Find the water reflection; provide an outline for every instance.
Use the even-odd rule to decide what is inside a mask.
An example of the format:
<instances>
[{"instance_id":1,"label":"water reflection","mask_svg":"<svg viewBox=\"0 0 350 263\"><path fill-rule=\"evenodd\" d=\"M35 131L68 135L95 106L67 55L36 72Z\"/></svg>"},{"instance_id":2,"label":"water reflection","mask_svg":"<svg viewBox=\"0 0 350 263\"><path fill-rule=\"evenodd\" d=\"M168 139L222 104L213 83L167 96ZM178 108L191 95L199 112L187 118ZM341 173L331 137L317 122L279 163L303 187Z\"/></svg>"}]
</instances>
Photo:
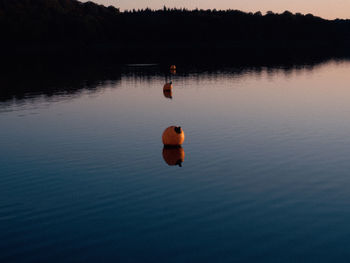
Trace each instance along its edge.
<instances>
[{"instance_id":1,"label":"water reflection","mask_svg":"<svg viewBox=\"0 0 350 263\"><path fill-rule=\"evenodd\" d=\"M5 86L0 72L0 94L4 94L4 86L15 101L0 102L0 145L3 150L0 154L0 193L0 234L0 262L21 261L18 257L31 257L26 261L37 262L38 250L46 251L39 261L53 262L49 255L63 253L61 258L74 254L72 261L122 252L121 258L130 258L130 250L142 253L129 261L151 261L156 253L163 255L162 261L182 250L181 257L172 260L181 262L185 257L190 262L231 262L235 260L242 262L255 261L251 253L269 255L270 262L282 255L281 263L297 257L313 248L309 262L319 262L317 247L333 255L346 255L348 250L345 245L350 237L348 204L350 181L349 172L350 140L349 104L350 62L337 65L332 62L317 68L307 67L245 67L183 68L174 79L176 96L172 103L163 98L161 91L170 68L127 67L119 72L116 68L97 69L96 74L71 72L71 78L57 70L57 78L34 76L27 73L9 75ZM191 142L182 148L161 147L160 132L172 123L182 125ZM33 100L28 98L25 92L37 87ZM172 168L184 164L186 157L185 169ZM222 258L228 250L232 258ZM65 245L60 248L51 238ZM291 240L298 245L290 249ZM267 240L266 245L261 246L261 240ZM93 222L98 222L97 227L91 228ZM17 103L11 112L11 103ZM60 97L65 101L55 102ZM21 246L25 241L29 246Z\"/></svg>"},{"instance_id":2,"label":"water reflection","mask_svg":"<svg viewBox=\"0 0 350 263\"><path fill-rule=\"evenodd\" d=\"M16 67L0 68L0 101L8 101L15 100L18 104L18 101L29 98L42 97L44 96L48 98L55 96L64 96L77 94L87 90L93 92L103 89L106 85L119 83L121 79L121 69L117 67L112 69L111 67L107 66L103 68L99 68L95 65L89 65L73 64L62 65L58 63L54 65L50 64L39 64L19 65Z\"/></svg>"},{"instance_id":3,"label":"water reflection","mask_svg":"<svg viewBox=\"0 0 350 263\"><path fill-rule=\"evenodd\" d=\"M172 81L165 83L163 87L163 91L167 91L172 90L173 87L172 82Z\"/></svg>"},{"instance_id":4,"label":"water reflection","mask_svg":"<svg viewBox=\"0 0 350 263\"><path fill-rule=\"evenodd\" d=\"M102 65L93 63L77 64L72 63L63 65L59 63L55 64L39 64L19 65L2 67L0 70L0 101L17 102L24 99L43 96L50 97L57 95L65 95L78 94L83 90L89 90L95 92L106 87L106 84L115 84L120 82L124 78L130 78L149 81L158 78L169 77L169 67L165 71L161 65L152 65L152 67L145 65L134 67L119 65ZM294 72L298 74L306 71L310 71L323 64L329 62L328 58L311 61L285 64L261 64L257 62L244 65L229 65L225 64L209 65L181 65L181 75L174 70L170 71L171 75L177 74L177 79L180 80L189 78L194 74L201 75L201 78L215 79L218 75L227 74L236 77L249 73L253 73L258 76L265 72L269 74L281 73L288 74ZM163 91L164 97L170 99L173 97L172 92L168 92ZM167 89L171 88L170 82L167 82ZM335 61L341 61L345 59L339 59Z\"/></svg>"},{"instance_id":5,"label":"water reflection","mask_svg":"<svg viewBox=\"0 0 350 263\"><path fill-rule=\"evenodd\" d=\"M173 95L172 90L167 90L163 89L163 94L165 98L172 99L173 97Z\"/></svg>"},{"instance_id":6,"label":"water reflection","mask_svg":"<svg viewBox=\"0 0 350 263\"><path fill-rule=\"evenodd\" d=\"M170 166L177 166L182 167L182 163L184 162L185 157L185 153L184 149L180 146L181 147L173 147L165 146L162 153L164 161Z\"/></svg>"}]
</instances>

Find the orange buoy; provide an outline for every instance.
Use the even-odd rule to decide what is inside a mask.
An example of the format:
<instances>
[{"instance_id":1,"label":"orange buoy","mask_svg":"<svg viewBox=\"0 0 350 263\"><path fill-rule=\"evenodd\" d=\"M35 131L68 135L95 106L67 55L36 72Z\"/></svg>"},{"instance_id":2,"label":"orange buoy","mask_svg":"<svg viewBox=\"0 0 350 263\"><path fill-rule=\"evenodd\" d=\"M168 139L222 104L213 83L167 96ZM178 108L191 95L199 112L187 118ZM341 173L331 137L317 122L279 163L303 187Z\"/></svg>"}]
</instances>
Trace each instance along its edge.
<instances>
[{"instance_id":1,"label":"orange buoy","mask_svg":"<svg viewBox=\"0 0 350 263\"><path fill-rule=\"evenodd\" d=\"M166 90L171 90L173 88L172 81L170 81L170 82L165 84L163 87L163 91Z\"/></svg>"},{"instance_id":2,"label":"orange buoy","mask_svg":"<svg viewBox=\"0 0 350 263\"><path fill-rule=\"evenodd\" d=\"M163 89L163 94L165 98L172 99L172 90L171 89L169 90Z\"/></svg>"},{"instance_id":3,"label":"orange buoy","mask_svg":"<svg viewBox=\"0 0 350 263\"><path fill-rule=\"evenodd\" d=\"M182 167L182 163L184 162L185 157L185 153L183 148L181 147L164 147L162 152L163 158L165 161L169 166L173 166L177 165L180 167Z\"/></svg>"},{"instance_id":4,"label":"orange buoy","mask_svg":"<svg viewBox=\"0 0 350 263\"><path fill-rule=\"evenodd\" d=\"M176 70L176 66L175 65L171 65L170 68L170 70Z\"/></svg>"},{"instance_id":5,"label":"orange buoy","mask_svg":"<svg viewBox=\"0 0 350 263\"><path fill-rule=\"evenodd\" d=\"M169 146L179 146L183 144L185 137L185 135L181 127L174 126L170 126L163 132L162 139L164 145Z\"/></svg>"}]
</instances>

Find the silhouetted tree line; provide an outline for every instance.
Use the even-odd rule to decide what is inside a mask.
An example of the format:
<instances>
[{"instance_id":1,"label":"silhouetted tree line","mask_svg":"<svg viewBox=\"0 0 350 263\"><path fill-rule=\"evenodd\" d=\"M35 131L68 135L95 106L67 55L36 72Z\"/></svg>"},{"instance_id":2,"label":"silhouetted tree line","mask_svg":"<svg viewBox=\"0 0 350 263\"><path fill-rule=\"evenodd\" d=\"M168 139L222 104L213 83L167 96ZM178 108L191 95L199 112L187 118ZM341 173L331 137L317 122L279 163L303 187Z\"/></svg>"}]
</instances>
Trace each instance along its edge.
<instances>
[{"instance_id":1,"label":"silhouetted tree line","mask_svg":"<svg viewBox=\"0 0 350 263\"><path fill-rule=\"evenodd\" d=\"M153 78L159 79L163 78L165 82L169 77L169 64L159 64L152 66L129 66L103 61L99 63L85 63L81 61L77 61L70 63L60 63L60 60L49 61L36 63L29 62L28 63L16 63L16 61L10 61L10 63L0 63L0 103L8 101L10 105L24 99L30 99L44 96L48 97L72 95L87 90L94 92L104 88L104 83L117 84L124 78L142 79L147 81ZM185 79L196 74L203 78L211 78L216 79L218 74L228 74L232 76L238 76L253 72L258 74L265 70L271 73L277 71L289 74L295 71L311 70L329 61L330 58L315 58L311 61L300 61L296 63L289 63L276 64L267 60L254 62L248 61L225 64L221 63L217 64L203 63L187 64L179 64L179 69L177 73L177 77Z\"/></svg>"},{"instance_id":2,"label":"silhouetted tree line","mask_svg":"<svg viewBox=\"0 0 350 263\"><path fill-rule=\"evenodd\" d=\"M79 43L99 45L107 44L117 47L139 48L163 46L174 47L193 47L197 48L208 46L222 47L270 45L301 45L317 43L333 44L346 43L350 38L350 20L326 20L312 15L294 14L287 11L281 14L270 12L263 16L260 12L254 13L247 13L236 10L219 11L215 10L200 10L170 9L165 7L161 10L134 10L121 12L116 7L107 7L90 2L82 3L76 0L0 0L0 21L1 43L9 46L31 44L66 44Z\"/></svg>"}]
</instances>

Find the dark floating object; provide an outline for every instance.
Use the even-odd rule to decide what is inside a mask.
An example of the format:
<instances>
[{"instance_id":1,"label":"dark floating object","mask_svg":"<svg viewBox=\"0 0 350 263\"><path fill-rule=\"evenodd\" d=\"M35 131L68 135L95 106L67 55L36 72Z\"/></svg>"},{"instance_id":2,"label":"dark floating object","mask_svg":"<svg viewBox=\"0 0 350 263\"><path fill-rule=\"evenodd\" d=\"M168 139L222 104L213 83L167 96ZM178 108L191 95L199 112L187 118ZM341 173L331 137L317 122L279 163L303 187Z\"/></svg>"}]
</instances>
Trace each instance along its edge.
<instances>
[{"instance_id":1,"label":"dark floating object","mask_svg":"<svg viewBox=\"0 0 350 263\"><path fill-rule=\"evenodd\" d=\"M163 153L162 153L164 161L170 166L174 166L179 165L177 166L182 167L182 163L184 162L185 157L185 153L184 149L180 146L176 147L171 147L165 146L163 149Z\"/></svg>"},{"instance_id":2,"label":"dark floating object","mask_svg":"<svg viewBox=\"0 0 350 263\"><path fill-rule=\"evenodd\" d=\"M176 66L175 65L171 65L170 68L171 71L175 70L176 72Z\"/></svg>"},{"instance_id":3,"label":"dark floating object","mask_svg":"<svg viewBox=\"0 0 350 263\"><path fill-rule=\"evenodd\" d=\"M165 84L163 87L163 91L173 90L172 89L173 87L172 82L171 80L170 82Z\"/></svg>"},{"instance_id":4,"label":"dark floating object","mask_svg":"<svg viewBox=\"0 0 350 263\"><path fill-rule=\"evenodd\" d=\"M167 146L180 146L183 144L185 137L185 135L181 127L174 126L170 126L163 132L162 139L164 145Z\"/></svg>"},{"instance_id":5,"label":"dark floating object","mask_svg":"<svg viewBox=\"0 0 350 263\"><path fill-rule=\"evenodd\" d=\"M163 89L163 94L165 98L173 99L172 98L172 90L167 90Z\"/></svg>"}]
</instances>

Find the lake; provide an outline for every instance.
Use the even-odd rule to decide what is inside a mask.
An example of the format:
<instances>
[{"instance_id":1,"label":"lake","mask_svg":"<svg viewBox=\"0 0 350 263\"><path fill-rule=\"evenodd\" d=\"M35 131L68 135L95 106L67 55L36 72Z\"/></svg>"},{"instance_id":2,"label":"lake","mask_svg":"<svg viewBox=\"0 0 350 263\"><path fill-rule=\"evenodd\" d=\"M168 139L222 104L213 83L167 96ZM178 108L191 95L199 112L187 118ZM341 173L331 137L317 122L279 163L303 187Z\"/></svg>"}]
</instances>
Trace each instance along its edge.
<instances>
[{"instance_id":1,"label":"lake","mask_svg":"<svg viewBox=\"0 0 350 263\"><path fill-rule=\"evenodd\" d=\"M0 262L349 262L350 256L350 60L329 60L322 63L286 66L271 66L186 68L179 65L176 74L171 74L161 65L124 65L116 69L109 67L106 74L79 73L79 78L74 79L74 72L66 78L67 73L45 80L47 73L37 79L22 75L7 78L0 83L7 90L0 101ZM170 125L180 125L187 135L181 151L182 167L178 167L179 152L166 153L161 140L163 131ZM163 94L163 85L170 80L174 83L172 94Z\"/></svg>"}]
</instances>

